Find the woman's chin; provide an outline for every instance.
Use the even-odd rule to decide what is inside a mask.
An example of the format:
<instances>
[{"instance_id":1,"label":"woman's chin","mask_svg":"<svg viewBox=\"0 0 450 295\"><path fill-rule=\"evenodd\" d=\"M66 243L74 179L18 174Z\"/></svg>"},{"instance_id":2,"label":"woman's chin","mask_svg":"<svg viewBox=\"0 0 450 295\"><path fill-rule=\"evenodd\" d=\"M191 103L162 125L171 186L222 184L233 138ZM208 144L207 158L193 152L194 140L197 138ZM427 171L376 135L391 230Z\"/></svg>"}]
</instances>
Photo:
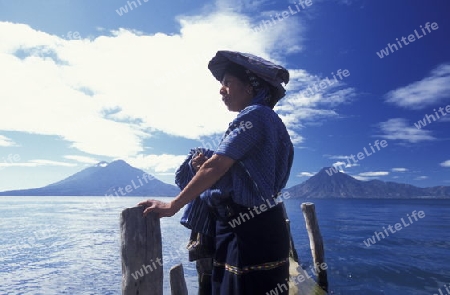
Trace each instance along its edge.
<instances>
[{"instance_id":1,"label":"woman's chin","mask_svg":"<svg viewBox=\"0 0 450 295\"><path fill-rule=\"evenodd\" d=\"M225 104L228 110L229 111L233 112L234 111L232 106L226 103Z\"/></svg>"}]
</instances>

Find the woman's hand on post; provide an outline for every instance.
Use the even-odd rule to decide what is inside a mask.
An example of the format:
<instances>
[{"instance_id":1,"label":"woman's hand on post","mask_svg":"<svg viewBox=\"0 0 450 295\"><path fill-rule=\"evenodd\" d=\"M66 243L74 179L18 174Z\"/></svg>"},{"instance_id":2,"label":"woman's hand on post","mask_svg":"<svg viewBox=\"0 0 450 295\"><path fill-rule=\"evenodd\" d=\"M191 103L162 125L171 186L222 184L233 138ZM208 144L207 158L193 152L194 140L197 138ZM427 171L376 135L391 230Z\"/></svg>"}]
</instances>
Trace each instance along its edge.
<instances>
[{"instance_id":1,"label":"woman's hand on post","mask_svg":"<svg viewBox=\"0 0 450 295\"><path fill-rule=\"evenodd\" d=\"M144 218L147 214L152 213L157 213L161 219L162 216L163 217L170 217L176 214L181 208L176 205L176 202L173 201L169 203L164 202L157 200L150 199L139 203L138 202L138 206L144 206L145 208L143 214Z\"/></svg>"}]
</instances>

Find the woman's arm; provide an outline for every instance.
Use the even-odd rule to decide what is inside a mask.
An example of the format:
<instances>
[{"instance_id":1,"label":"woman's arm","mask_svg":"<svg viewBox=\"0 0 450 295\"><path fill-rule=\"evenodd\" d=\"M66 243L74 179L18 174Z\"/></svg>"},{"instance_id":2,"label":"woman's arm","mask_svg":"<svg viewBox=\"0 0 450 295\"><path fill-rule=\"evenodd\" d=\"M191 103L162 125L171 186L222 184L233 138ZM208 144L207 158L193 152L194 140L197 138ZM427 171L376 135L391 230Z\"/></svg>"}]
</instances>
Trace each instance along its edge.
<instances>
[{"instance_id":1,"label":"woman's arm","mask_svg":"<svg viewBox=\"0 0 450 295\"><path fill-rule=\"evenodd\" d=\"M236 161L226 156L214 154L211 158L206 161L200 168L196 174L189 183L180 193L176 198L169 203L167 203L155 200L149 200L141 202L137 205L147 207L144 211L144 216L151 212L158 213L160 217L168 217L172 216L180 210L185 205L194 199L217 182L231 167Z\"/></svg>"}]
</instances>

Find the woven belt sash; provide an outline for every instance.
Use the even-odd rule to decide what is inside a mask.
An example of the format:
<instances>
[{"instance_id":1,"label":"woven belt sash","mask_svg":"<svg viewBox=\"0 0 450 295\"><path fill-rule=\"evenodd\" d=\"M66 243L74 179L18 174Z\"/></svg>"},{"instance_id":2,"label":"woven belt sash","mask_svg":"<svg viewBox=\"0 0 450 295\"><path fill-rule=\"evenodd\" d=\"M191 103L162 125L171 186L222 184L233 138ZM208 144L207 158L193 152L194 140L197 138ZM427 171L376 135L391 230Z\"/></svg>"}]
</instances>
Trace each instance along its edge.
<instances>
[{"instance_id":1,"label":"woven belt sash","mask_svg":"<svg viewBox=\"0 0 450 295\"><path fill-rule=\"evenodd\" d=\"M226 263L220 263L216 261L214 261L214 267L221 267L225 268L225 270L237 275L240 275L245 274L252 271L265 270L270 270L278 267L287 263L289 263L289 258L287 258L282 260L273 262L269 262L257 265L249 266L247 266L240 268L239 267L230 265Z\"/></svg>"}]
</instances>

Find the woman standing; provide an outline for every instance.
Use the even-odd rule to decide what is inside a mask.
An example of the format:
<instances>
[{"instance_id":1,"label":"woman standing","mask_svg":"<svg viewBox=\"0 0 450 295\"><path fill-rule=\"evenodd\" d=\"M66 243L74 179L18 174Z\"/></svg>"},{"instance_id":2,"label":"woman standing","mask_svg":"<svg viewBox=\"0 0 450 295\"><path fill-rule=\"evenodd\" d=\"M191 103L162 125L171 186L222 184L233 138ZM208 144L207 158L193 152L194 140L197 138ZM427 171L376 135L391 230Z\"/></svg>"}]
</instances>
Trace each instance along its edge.
<instances>
[{"instance_id":1,"label":"woman standing","mask_svg":"<svg viewBox=\"0 0 450 295\"><path fill-rule=\"evenodd\" d=\"M230 111L238 113L226 132L221 142L212 156L207 160L203 155L199 155L191 162L196 163L196 174L178 196L169 203L153 200L144 201L138 204L146 207L144 215L150 212L158 213L162 217L172 216L188 203L200 195L206 200L217 217L214 264L212 279L213 294L264 294L276 289L288 293L289 265L289 246L290 240L283 209L276 199L288 180L293 158L293 146L285 126L273 109L274 105L284 96L285 91L281 84L289 82L289 74L286 69L256 56L239 52L219 51L208 66L215 78L221 82L220 94L224 103ZM220 180L219 193L204 194Z\"/></svg>"}]
</instances>

